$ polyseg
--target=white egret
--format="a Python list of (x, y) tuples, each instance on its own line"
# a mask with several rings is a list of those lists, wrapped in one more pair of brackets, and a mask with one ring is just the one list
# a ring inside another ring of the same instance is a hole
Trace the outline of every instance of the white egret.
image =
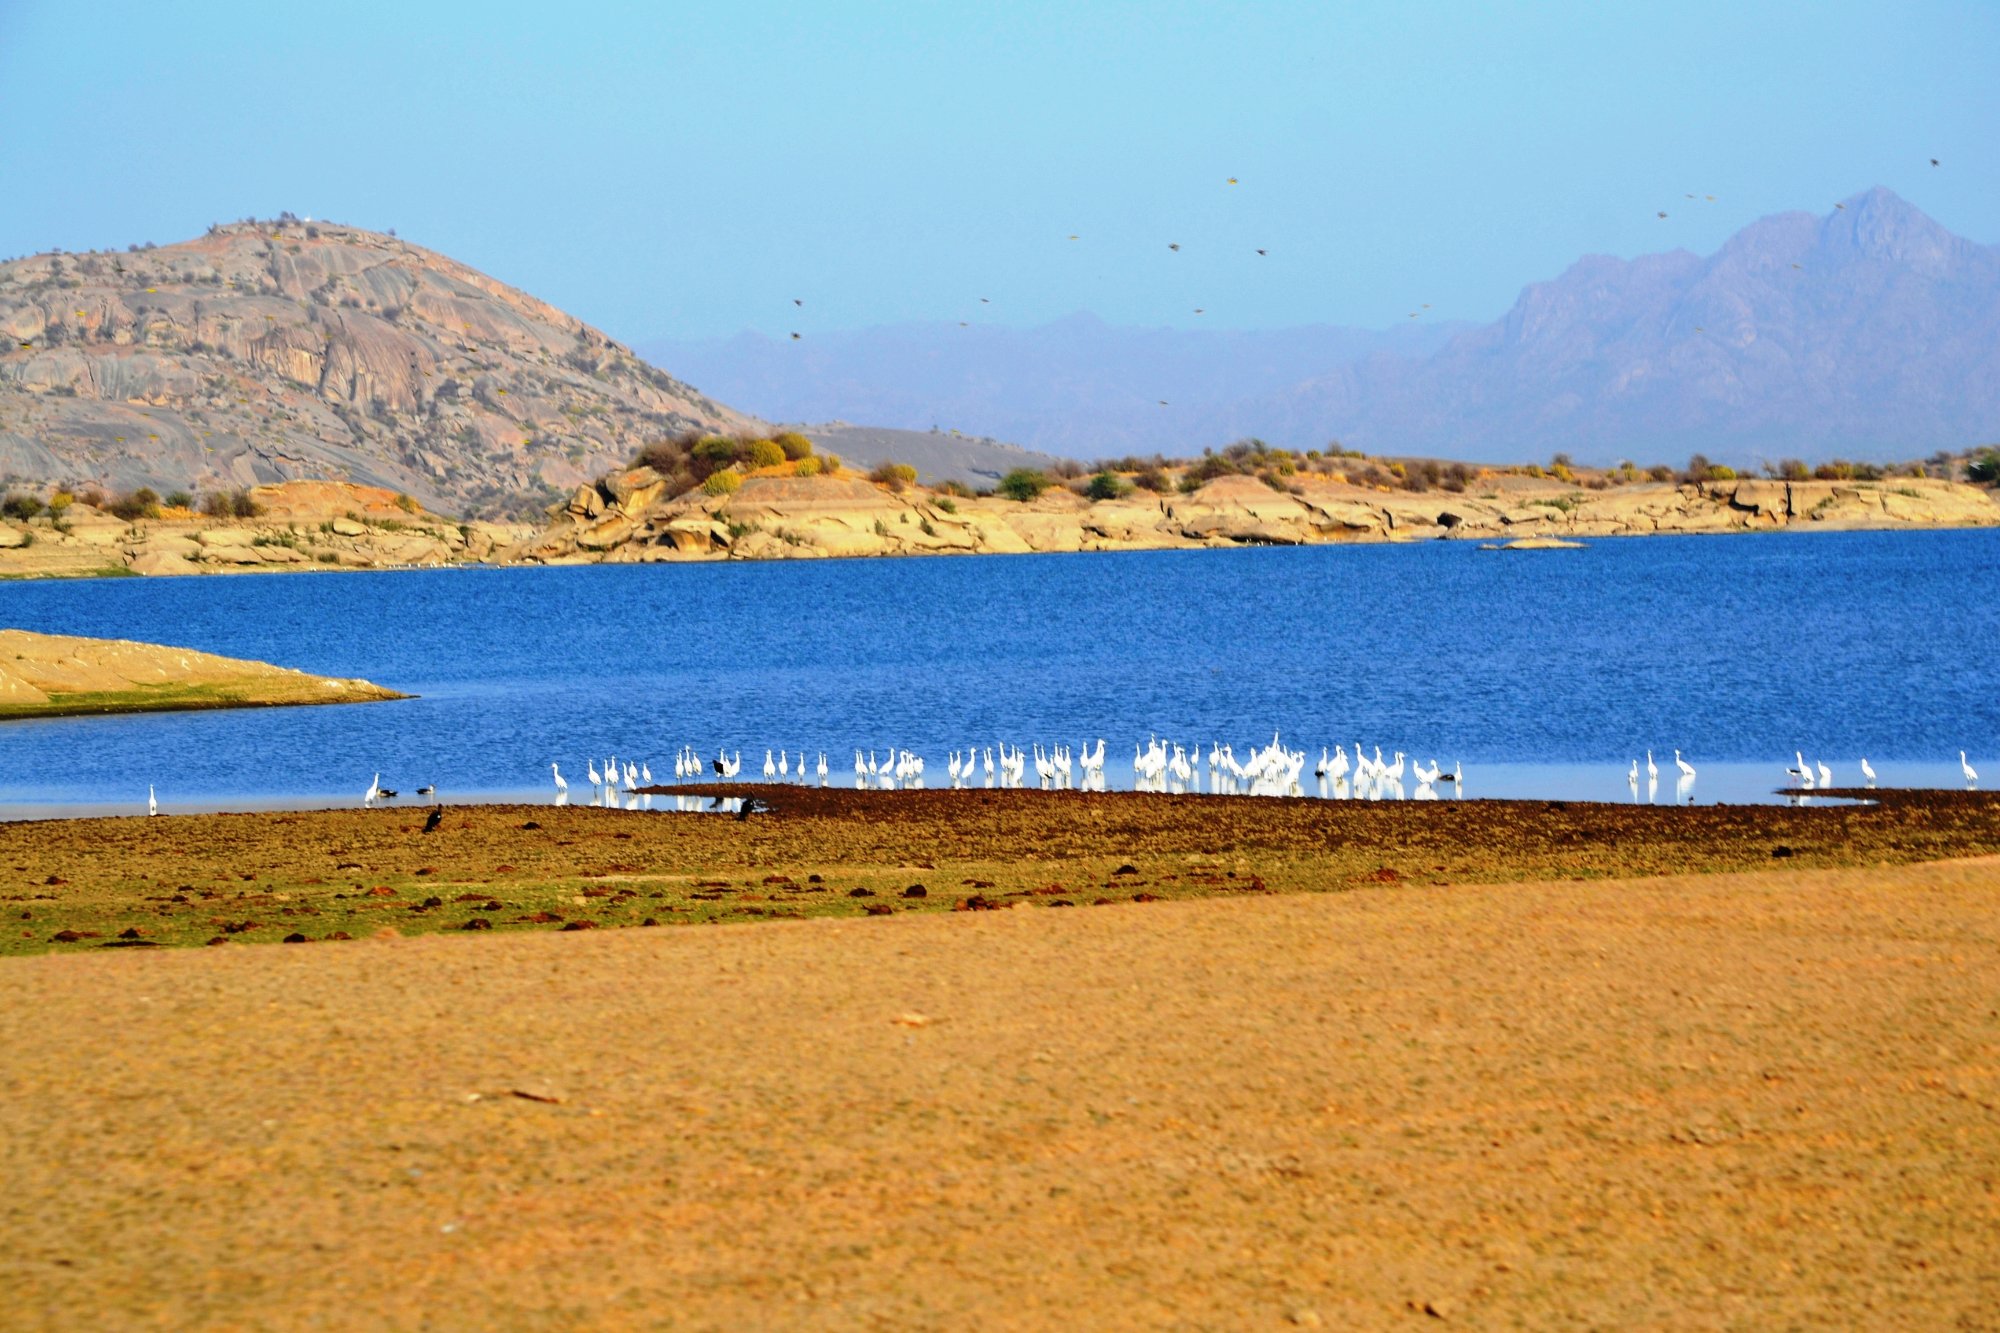
[(777, 771), (777, 767), (772, 751), (768, 749), (763, 769), (763, 774), (767, 781), (775, 778)]
[(1960, 754), (1962, 774), (1968, 784), (1976, 783), (1978, 779), (1978, 773), (1968, 762), (1965, 751), (1961, 750)]
[(1873, 786), (1877, 777), (1876, 773), (1865, 756), (1860, 759), (1859, 767), (1869, 786)]
[(560, 772), (558, 763), (552, 761), (551, 766), (555, 788), (559, 794), (566, 794), (568, 790), (568, 784)]
[(1691, 780), (1697, 775), (1694, 767), (1681, 757), (1681, 753), (1676, 749), (1674, 753), (1676, 767), (1683, 779)]
[(1659, 771), (1649, 748), (1646, 753), (1646, 771), (1649, 779), (1657, 780)]
[(1830, 767), (1824, 761), (1820, 761), (1816, 764), (1818, 781), (1820, 787), (1829, 787), (1833, 785), (1833, 779)]
[(379, 771), (371, 779), (370, 786), (364, 794), (364, 805), (372, 805), (380, 794), (379, 779)]
[(594, 787), (602, 785), (603, 780), (594, 760), (587, 760), (587, 774), (590, 784)]
[(153, 784), (149, 784), (148, 807), (148, 816), (156, 816), (158, 813), (158, 805)]
[(1639, 776), (1639, 762), (1636, 758), (1632, 761), (1628, 775), (1628, 784), (1634, 787), (1637, 787)]

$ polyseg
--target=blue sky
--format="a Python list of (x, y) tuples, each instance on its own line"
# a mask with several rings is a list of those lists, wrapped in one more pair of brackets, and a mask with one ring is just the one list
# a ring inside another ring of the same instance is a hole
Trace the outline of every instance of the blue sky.
[(1973, 240), (1999, 241), (2000, 6), (1985, 3), (1359, 4), (509, 4), (173, 5), (0, 0), (0, 255), (181, 240), (215, 221), (288, 210), (398, 232), (541, 296), (628, 340), (854, 327), (917, 318), (1031, 324), (1085, 309), (1122, 324), (1264, 328), (1312, 321), (1382, 327), (1428, 303), (1426, 318), (1486, 319), (1584, 253), (1707, 252), (1746, 221), (1884, 184)]

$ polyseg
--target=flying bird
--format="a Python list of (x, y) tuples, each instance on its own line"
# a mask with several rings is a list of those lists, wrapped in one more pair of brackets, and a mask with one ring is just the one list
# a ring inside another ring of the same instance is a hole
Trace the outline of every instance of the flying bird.
[(1158, 400), (1158, 405), (1163, 406), (1168, 406), (1168, 400)]
[(1179, 243), (1169, 243), (1168, 248), (1172, 251), (1178, 252), (1181, 247)]
[(983, 297), (979, 299), (981, 304), (985, 304), (990, 303), (989, 299)]
[(1835, 205), (1836, 209), (1844, 210), (1844, 203), (1836, 203)]
[(1203, 308), (1195, 308), (1193, 312), (1194, 314), (1199, 315), (1206, 313)]
[(791, 332), (790, 337), (793, 340), (801, 340), (801, 335), (797, 332)]
[(1261, 256), (1267, 255), (1267, 250), (1260, 248), (1256, 250), (1257, 254)]
[(793, 302), (795, 306), (802, 307), (802, 300), (794, 297)]
[(1666, 219), (1668, 216), (1667, 212), (1661, 211), (1656, 214), (1659, 219)]
[(1929, 161), (1931, 166), (1935, 168), (1939, 166), (1939, 160), (1935, 158), (1930, 158)]

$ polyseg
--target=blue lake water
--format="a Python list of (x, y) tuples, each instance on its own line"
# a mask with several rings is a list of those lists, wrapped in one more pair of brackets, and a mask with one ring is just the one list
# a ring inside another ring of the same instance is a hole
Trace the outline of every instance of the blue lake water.
[(1695, 800), (1765, 798), (1799, 748), (1857, 786), (1863, 754), (1891, 785), (1960, 785), (1958, 750), (2000, 781), (2000, 531), (1602, 539), (1579, 551), (1495, 554), (1461, 543), (1004, 557), (456, 570), (0, 583), (0, 625), (161, 642), (375, 681), (422, 697), (402, 703), (0, 723), (0, 805), (16, 813), (70, 805), (129, 807), (154, 783), (168, 809), (359, 795), (375, 771), (406, 792), (431, 781), (453, 796), (547, 791), (551, 759), (576, 780), (590, 757), (643, 758), (665, 780), (678, 746), (741, 751), (753, 778), (768, 746), (828, 753), (836, 777), (850, 782), (853, 749), (911, 748), (927, 756), (931, 786), (943, 785), (946, 752), (969, 745), (1110, 742), (1112, 786), (1128, 782), (1133, 745), (1154, 733), (1190, 745), (1232, 741), (1239, 755), (1276, 732), (1313, 755), (1338, 741), (1465, 765), (1468, 794), (1627, 798), (1626, 764), (1651, 747), (1672, 800), (1675, 746), (1701, 768)]

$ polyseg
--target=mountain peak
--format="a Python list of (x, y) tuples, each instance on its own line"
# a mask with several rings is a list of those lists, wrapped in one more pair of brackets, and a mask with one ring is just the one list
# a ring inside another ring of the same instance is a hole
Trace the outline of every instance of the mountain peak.
[(1841, 201), (1821, 222), (1819, 241), (1821, 249), (1891, 262), (1931, 276), (1938, 275), (1969, 255), (1976, 248), (1885, 187), (1877, 186)]

